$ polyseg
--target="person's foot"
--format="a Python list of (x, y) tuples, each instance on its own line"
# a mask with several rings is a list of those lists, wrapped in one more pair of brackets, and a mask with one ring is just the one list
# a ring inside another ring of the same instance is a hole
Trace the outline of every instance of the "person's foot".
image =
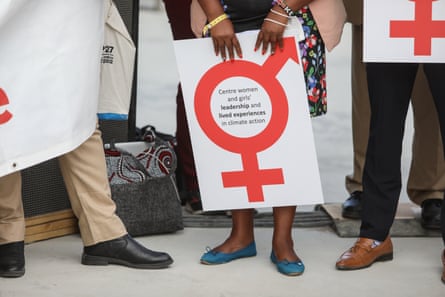
[(360, 219), (361, 217), (362, 205), (361, 206), (362, 192), (360, 191), (356, 191), (352, 193), (350, 197), (346, 199), (344, 203), (342, 205), (342, 215), (344, 218), (355, 219)]
[(421, 205), (421, 224), (423, 228), (436, 230), (441, 228), (441, 215), (442, 199), (439, 199), (435, 198), (433, 199), (428, 199), (423, 201)]
[(272, 250), (270, 257), (271, 262), (275, 265), (278, 271), (283, 274), (289, 276), (297, 276), (303, 274), (305, 267), (302, 261), (297, 257), (297, 259), (292, 261), (289, 261), (285, 259), (280, 261), (277, 258), (274, 251)]
[(84, 251), (82, 255), (82, 259), (81, 263), (85, 265), (101, 265), (116, 264), (134, 268), (149, 269), (155, 269), (166, 268), (174, 262), (167, 253), (154, 251), (147, 249), (128, 235), (115, 239), (103, 242), (90, 246), (84, 247)]
[(201, 200), (197, 197), (192, 197), (185, 202), (185, 207), (186, 211), (192, 214), (196, 215), (203, 214), (203, 209)]
[(25, 273), (25, 266), (24, 245), (24, 241), (19, 241), (21, 242), (16, 242), (0, 245), (0, 277), (14, 278), (23, 276)]
[(221, 210), (209, 211), (203, 211), (203, 210), (200, 193), (198, 192), (192, 192), (194, 193), (189, 193), (189, 196), (185, 203), (185, 210), (189, 213), (195, 215), (223, 216), (229, 216), (230, 218), (230, 211)]
[(256, 256), (257, 253), (255, 241), (252, 241), (251, 243), (244, 247), (235, 251), (229, 252), (227, 253), (209, 249), (203, 254), (200, 260), (201, 264), (212, 265), (223, 264), (237, 259)]
[(364, 268), (371, 266), (375, 262), (380, 261), (393, 260), (393, 248), (391, 240), (389, 236), (384, 241), (377, 245), (375, 240), (367, 238), (358, 238), (354, 246), (340, 256), (336, 263), (336, 268), (339, 270), (354, 270)]

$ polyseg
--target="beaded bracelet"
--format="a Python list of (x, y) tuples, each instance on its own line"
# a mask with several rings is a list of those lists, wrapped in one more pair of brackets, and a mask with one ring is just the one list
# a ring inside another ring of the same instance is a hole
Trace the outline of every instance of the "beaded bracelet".
[(291, 8), (289, 7), (285, 1), (286, 0), (273, 0), (272, 4), (275, 5), (277, 5), (278, 4), (286, 13), (289, 17), (295, 16), (295, 14)]
[(210, 22), (203, 28), (202, 33), (203, 36), (207, 36), (208, 33), (211, 28), (215, 26), (222, 21), (228, 18), (228, 15), (224, 13), (216, 18)]

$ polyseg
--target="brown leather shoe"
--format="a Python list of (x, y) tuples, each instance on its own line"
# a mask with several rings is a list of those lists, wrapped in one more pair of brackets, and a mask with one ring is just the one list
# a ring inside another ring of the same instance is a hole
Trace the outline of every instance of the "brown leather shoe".
[(393, 260), (393, 248), (391, 240), (389, 236), (377, 246), (374, 246), (374, 240), (367, 238), (358, 238), (354, 246), (340, 256), (336, 263), (336, 268), (339, 270), (352, 270), (364, 268), (371, 266), (374, 262), (379, 261)]
[(445, 285), (445, 250), (443, 250), (442, 257), (443, 272), (442, 273), (442, 281)]

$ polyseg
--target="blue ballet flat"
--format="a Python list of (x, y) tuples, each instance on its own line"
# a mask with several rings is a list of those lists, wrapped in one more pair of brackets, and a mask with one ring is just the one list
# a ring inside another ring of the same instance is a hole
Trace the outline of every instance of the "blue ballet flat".
[(246, 247), (234, 252), (230, 253), (225, 253), (212, 250), (209, 250), (205, 253), (203, 255), (200, 260), (201, 264), (213, 265), (226, 263), (240, 258), (257, 256), (255, 255), (257, 254), (255, 240)]
[(276, 265), (278, 271), (283, 274), (289, 276), (296, 276), (300, 275), (304, 272), (305, 268), (304, 264), (301, 260), (293, 261), (295, 262), (290, 262), (286, 260), (280, 261), (276, 258), (274, 251), (272, 251), (270, 257), (271, 261)]

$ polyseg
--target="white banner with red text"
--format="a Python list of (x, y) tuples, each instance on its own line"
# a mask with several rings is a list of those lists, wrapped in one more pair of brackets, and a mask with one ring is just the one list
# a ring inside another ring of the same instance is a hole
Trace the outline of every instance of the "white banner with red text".
[(100, 76), (100, 59), (104, 33), (104, 0), (40, 0), (36, 1), (2, 0), (0, 6), (0, 172), (1, 176), (35, 165), (75, 149), (93, 133), (96, 124)]
[(285, 38), (284, 51), (277, 50), (275, 55), (261, 54), (261, 50), (254, 52), (254, 47), (257, 31), (237, 34), (243, 51), (243, 58), (224, 62), (213, 51), (213, 44), (211, 38), (175, 41), (175, 51), (184, 97), (202, 201), (204, 210), (214, 210), (256, 208), (323, 203), (321, 185), (302, 68), (298, 53), (298, 42), (294, 36)]
[(363, 60), (366, 62), (409, 62), (424, 63), (428, 62), (445, 63), (445, 0), (365, 0), (364, 5), (364, 45)]

